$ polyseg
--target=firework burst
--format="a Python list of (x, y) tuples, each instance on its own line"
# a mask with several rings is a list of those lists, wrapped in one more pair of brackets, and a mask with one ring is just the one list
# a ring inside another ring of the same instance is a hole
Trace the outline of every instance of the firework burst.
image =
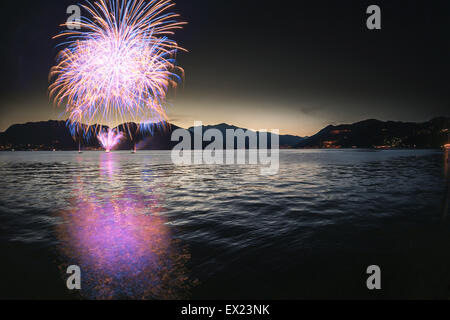
[(103, 130), (99, 133), (97, 137), (102, 146), (106, 151), (106, 152), (110, 152), (120, 141), (123, 137), (123, 134), (119, 131), (115, 129), (108, 129), (107, 131), (103, 131)]
[[(169, 0), (99, 0), (82, 6), (87, 13), (86, 17), (82, 17), (80, 23), (81, 30), (66, 30), (54, 38), (62, 37), (66, 38), (65, 47), (58, 55), (57, 64), (50, 71), (51, 84), (49, 90), (57, 105), (64, 105), (69, 126), (74, 134), (84, 130), (84, 135), (89, 135), (88, 128), (93, 127), (97, 129), (103, 124), (113, 128), (124, 123), (133, 122), (139, 124), (141, 130), (150, 130), (154, 124), (166, 124), (167, 116), (164, 106), (168, 89), (176, 87), (184, 71), (175, 65), (175, 53), (182, 48), (173, 40), (169, 39), (176, 29), (180, 29), (184, 23), (178, 21), (178, 15), (169, 11), (175, 5)], [(74, 23), (68, 22), (62, 26), (68, 27)]]

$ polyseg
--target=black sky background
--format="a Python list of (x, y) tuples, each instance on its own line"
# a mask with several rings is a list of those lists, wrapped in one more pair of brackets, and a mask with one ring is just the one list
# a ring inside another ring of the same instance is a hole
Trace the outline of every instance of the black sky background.
[[(179, 54), (178, 62), (186, 71), (185, 82), (172, 97), (170, 109), (171, 121), (184, 126), (192, 125), (192, 120), (200, 120), (210, 124), (226, 122), (253, 128), (279, 128), (283, 132), (305, 135), (313, 134), (326, 124), (358, 121), (368, 118), (378, 118), (384, 120), (425, 121), (440, 115), (449, 115), (450, 33), (450, 1), (403, 0), (377, 1), (353, 0), (328, 0), (275, 2), (248, 0), (178, 0), (176, 9), (189, 24), (174, 38), (190, 52)], [(0, 131), (5, 130), (11, 123), (50, 119), (59, 114), (49, 101), (47, 94), (49, 68), (54, 64), (58, 42), (50, 38), (62, 30), (57, 26), (67, 20), (66, 7), (77, 2), (68, 0), (42, 1), (1, 2), (2, 32), (0, 103)], [(382, 30), (371, 31), (366, 28), (366, 8), (373, 3), (382, 8)]]

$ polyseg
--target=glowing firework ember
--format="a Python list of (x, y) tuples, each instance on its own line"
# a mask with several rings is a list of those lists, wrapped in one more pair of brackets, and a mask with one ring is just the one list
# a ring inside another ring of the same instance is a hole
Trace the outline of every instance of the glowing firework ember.
[(106, 151), (106, 152), (110, 152), (114, 146), (115, 147), (118, 144), (123, 137), (123, 135), (121, 132), (117, 131), (114, 129), (109, 129), (106, 131), (99, 132), (98, 139), (102, 146)]
[[(50, 76), (54, 81), (50, 86), (50, 94), (58, 105), (64, 104), (69, 124), (73, 135), (82, 128), (88, 134), (87, 127), (94, 125), (96, 130), (100, 124), (115, 127), (127, 122), (134, 122), (139, 124), (141, 130), (150, 130), (153, 124), (163, 124), (168, 120), (164, 107), (168, 90), (176, 86), (183, 71), (175, 65), (175, 54), (180, 48), (176, 42), (168, 38), (176, 29), (180, 29), (184, 23), (177, 21), (179, 15), (167, 11), (175, 5), (169, 0), (100, 0), (83, 6), (89, 16), (81, 18), (79, 30), (66, 30), (56, 37), (66, 37), (67, 47), (59, 52), (57, 65), (52, 68)], [(63, 25), (69, 28), (74, 22), (69, 22)]]

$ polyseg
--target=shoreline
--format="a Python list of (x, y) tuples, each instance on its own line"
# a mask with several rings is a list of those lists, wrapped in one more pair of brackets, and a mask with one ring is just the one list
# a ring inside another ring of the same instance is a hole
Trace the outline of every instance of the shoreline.
[[(447, 151), (443, 148), (280, 148), (279, 151), (285, 151), (318, 150), (326, 150), (330, 151), (349, 150), (357, 150), (380, 151), (390, 151), (413, 150), (426, 150)], [(9, 152), (78, 152), (78, 149), (71, 149), (69, 150), (0, 150), (0, 152), (8, 153)], [(158, 151), (173, 151), (170, 149), (148, 149), (144, 150), (137, 150), (137, 152)], [(82, 150), (82, 152), (105, 152), (105, 150)], [(115, 153), (120, 152), (129, 152), (130, 150), (126, 149), (124, 150), (112, 150), (111, 152)], [(270, 149), (245, 149), (246, 151), (253, 150), (272, 150)], [(204, 149), (193, 149), (189, 151), (204, 151)], [(227, 151), (227, 149), (219, 149), (216, 151)], [(242, 149), (234, 149), (234, 151), (239, 150), (244, 150)]]

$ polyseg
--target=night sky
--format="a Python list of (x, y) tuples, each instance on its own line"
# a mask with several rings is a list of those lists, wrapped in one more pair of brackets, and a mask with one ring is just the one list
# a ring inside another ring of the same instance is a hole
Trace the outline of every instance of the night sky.
[[(450, 64), (450, 1), (400, 0), (393, 1), (365, 0), (264, 1), (248, 0), (177, 0), (176, 10), (189, 24), (174, 38), (190, 52), (178, 54), (178, 62), (186, 71), (185, 82), (171, 96), (169, 110), (170, 122), (185, 127), (192, 126), (195, 119), (208, 124), (227, 123), (254, 129), (279, 129), (283, 133), (312, 135), (328, 124), (349, 123), (370, 118), (385, 120), (426, 121), (437, 116), (450, 116), (450, 90), (449, 86)], [(48, 97), (48, 73), (55, 60), (58, 42), (50, 38), (61, 31), (59, 25), (67, 19), (66, 8), (78, 1), (56, 0), (28, 0), (24, 1), (1, 1), (2, 63), (0, 105), (0, 132), (14, 123), (60, 118), (61, 109), (55, 109)], [(382, 12), (382, 30), (369, 31), (366, 27), (366, 8), (371, 4), (380, 5)]]

